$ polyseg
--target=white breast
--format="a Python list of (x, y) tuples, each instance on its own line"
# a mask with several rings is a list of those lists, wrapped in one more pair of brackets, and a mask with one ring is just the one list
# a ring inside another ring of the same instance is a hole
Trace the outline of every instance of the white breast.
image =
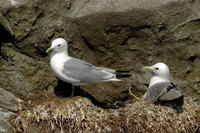
[(158, 76), (153, 76), (150, 81), (149, 88), (153, 85), (157, 83), (164, 82), (169, 82), (170, 80), (169, 79), (165, 79)]
[(71, 57), (70, 57), (63, 53), (59, 53), (54, 55), (53, 55), (50, 61), (50, 65), (52, 69), (53, 72), (56, 76), (57, 77), (62, 80), (69, 83), (75, 83), (80, 81), (78, 80), (77, 80), (67, 76), (68, 75), (63, 74), (62, 72), (64, 68), (64, 63), (69, 60), (70, 60)]

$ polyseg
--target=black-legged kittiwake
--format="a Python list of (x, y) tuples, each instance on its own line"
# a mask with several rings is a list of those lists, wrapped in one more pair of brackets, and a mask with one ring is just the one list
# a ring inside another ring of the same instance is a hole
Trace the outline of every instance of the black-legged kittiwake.
[(182, 96), (184, 96), (183, 95), (180, 88), (170, 81), (169, 76), (170, 78), (170, 73), (169, 69), (167, 65), (163, 63), (158, 63), (150, 67), (143, 67), (143, 69), (151, 71), (154, 73), (153, 77), (151, 78), (149, 86), (146, 93), (143, 95), (143, 99), (155, 102), (160, 101), (170, 101), (178, 98)]
[[(115, 73), (116, 71), (115, 70), (101, 67), (97, 67), (82, 60), (68, 56), (68, 43), (65, 39), (61, 38), (56, 38), (58, 39), (53, 40), (51, 46), (51, 47), (46, 50), (46, 53), (52, 51), (50, 59), (50, 65), (54, 74), (60, 79), (66, 82), (71, 83), (73, 87), (73, 91), (74, 91), (74, 85), (77, 86), (87, 83), (105, 82), (114, 81), (121, 81), (119, 78), (118, 80)], [(72, 93), (73, 96), (73, 92)]]

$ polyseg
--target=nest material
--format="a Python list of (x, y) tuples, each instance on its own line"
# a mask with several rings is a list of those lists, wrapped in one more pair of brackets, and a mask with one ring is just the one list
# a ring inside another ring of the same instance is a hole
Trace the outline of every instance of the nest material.
[(198, 128), (200, 124), (200, 110), (198, 106), (194, 104), (190, 98), (185, 98), (185, 103), (183, 107), (183, 112), (179, 114), (171, 108), (165, 106), (155, 105), (155, 104), (143, 101), (138, 101), (127, 106), (122, 108), (116, 109), (104, 109), (97, 107), (90, 102), (87, 98), (80, 97), (68, 98), (57, 98), (56, 96), (52, 96), (42, 97), (38, 95), (34, 95), (31, 99), (26, 100), (27, 102), (21, 110), (19, 110), (17, 115), (12, 116), (11, 121), (13, 127), (16, 132), (41, 132), (39, 133), (45, 132), (78, 133), (107, 132), (111, 132), (115, 133), (120, 132), (132, 133), (141, 132), (148, 132), (146, 133), (158, 132), (162, 133), (169, 132), (186, 132), (191, 133), (195, 132)]

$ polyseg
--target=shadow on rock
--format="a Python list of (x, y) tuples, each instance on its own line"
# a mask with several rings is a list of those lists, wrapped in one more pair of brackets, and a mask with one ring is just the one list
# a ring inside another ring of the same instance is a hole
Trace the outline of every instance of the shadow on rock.
[(0, 34), (1, 38), (0, 39), (0, 44), (3, 43), (11, 43), (9, 42), (13, 43), (14, 41), (14, 37), (3, 27), (0, 23), (0, 32), (1, 30)]

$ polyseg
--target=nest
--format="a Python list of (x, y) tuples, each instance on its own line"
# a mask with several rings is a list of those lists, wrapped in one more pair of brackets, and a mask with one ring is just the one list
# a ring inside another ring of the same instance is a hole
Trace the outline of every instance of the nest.
[(191, 98), (185, 98), (185, 102), (183, 108), (183, 112), (178, 114), (176, 111), (171, 108), (165, 106), (155, 105), (155, 104), (143, 101), (138, 101), (128, 105), (125, 107), (117, 109), (103, 109), (96, 106), (91, 103), (88, 99), (83, 97), (63, 98), (59, 98), (53, 95), (44, 97), (40, 95), (35, 95), (28, 99), (24, 106), (19, 110), (17, 114), (12, 116), (11, 123), (15, 132), (22, 132), (41, 133), (45, 132), (72, 133), (93, 133), (111, 132), (115, 133), (120, 132), (129, 133), (144, 132), (148, 133), (157, 132), (161, 133), (170, 132), (185, 132), (192, 133), (198, 130), (200, 123), (200, 111), (198, 106), (194, 104)]

